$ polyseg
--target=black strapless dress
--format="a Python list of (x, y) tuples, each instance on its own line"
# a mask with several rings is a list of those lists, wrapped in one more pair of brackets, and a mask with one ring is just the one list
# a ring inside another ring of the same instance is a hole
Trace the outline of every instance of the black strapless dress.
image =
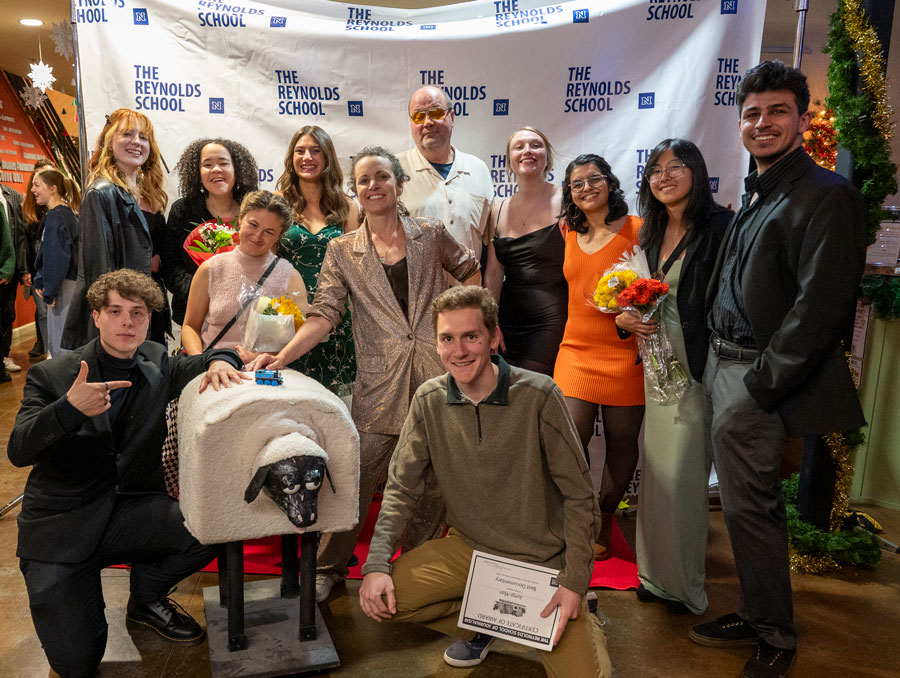
[(507, 350), (502, 355), (511, 364), (541, 372), (551, 376), (567, 319), (568, 287), (562, 271), (565, 243), (558, 225), (555, 223), (517, 238), (495, 237), (494, 245), (497, 258), (504, 267), (505, 276), (499, 302), (499, 321)]

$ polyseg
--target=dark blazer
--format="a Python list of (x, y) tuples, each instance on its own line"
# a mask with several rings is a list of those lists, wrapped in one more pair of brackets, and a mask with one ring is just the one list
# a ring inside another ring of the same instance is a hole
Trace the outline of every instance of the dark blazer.
[(184, 241), (196, 225), (213, 219), (206, 206), (204, 197), (200, 195), (193, 198), (179, 198), (171, 207), (166, 224), (166, 251), (162, 255), (162, 273), (167, 288), (172, 294), (172, 318), (179, 324), (183, 323), (191, 283), (198, 266), (183, 247)]
[(15, 265), (14, 272), (10, 280), (12, 285), (13, 280), (17, 284), (21, 275), (30, 272), (29, 263), (28, 235), (22, 209), (23, 202), (22, 197), (16, 190), (4, 184), (0, 184), (0, 188), (8, 205), (7, 214), (12, 242), (15, 253)]
[(100, 179), (93, 182), (84, 195), (79, 215), (78, 276), (60, 345), (67, 349), (76, 349), (97, 336), (85, 294), (92, 283), (101, 275), (109, 271), (125, 268), (130, 268), (149, 275), (152, 255), (151, 235), (144, 216), (134, 197), (129, 191), (106, 180)]
[(133, 381), (119, 415), (118, 445), (114, 440), (107, 413), (86, 418), (64, 399), (78, 373), (82, 359), (88, 364), (88, 381), (101, 381), (97, 352), (98, 339), (64, 357), (35, 364), (27, 373), (22, 402), (8, 445), (8, 457), (15, 466), (33, 465), (26, 484), (22, 509), (18, 518), (19, 534), (17, 556), (49, 562), (80, 562), (90, 556), (101, 539), (118, 494), (165, 493), (161, 454), (166, 433), (165, 406), (191, 379), (203, 372), (210, 361), (223, 358), (238, 367), (240, 361), (234, 351), (211, 351), (198, 356), (168, 356), (164, 346), (148, 341), (137, 350), (137, 365), (142, 377)]
[[(841, 342), (854, 317), (858, 286), (863, 270), (865, 255), (866, 205), (861, 195), (847, 180), (819, 166), (804, 154), (784, 175), (743, 227), (747, 229), (747, 249), (740, 255), (739, 270), (743, 307), (761, 354), (743, 379), (751, 396), (767, 411), (778, 409), (790, 436), (821, 434), (861, 427), (865, 422)], [(707, 295), (710, 309), (715, 298), (726, 249), (736, 223), (736, 218), (725, 235)]]
[[(676, 296), (677, 305), (691, 374), (696, 381), (701, 381), (707, 358), (710, 333), (706, 318), (705, 296), (723, 237), (734, 212), (714, 203), (706, 223), (695, 225), (691, 233), (682, 263)], [(647, 248), (647, 260), (651, 271), (656, 271), (663, 262), (659, 262), (660, 243)]]

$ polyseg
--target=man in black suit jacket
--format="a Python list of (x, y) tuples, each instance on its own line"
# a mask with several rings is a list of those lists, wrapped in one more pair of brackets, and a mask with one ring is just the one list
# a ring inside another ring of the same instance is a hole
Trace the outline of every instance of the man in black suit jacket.
[(32, 465), (20, 515), (17, 553), (25, 579), (34, 625), (52, 669), (65, 678), (94, 675), (105, 650), (107, 632), (100, 574), (104, 566), (124, 562), (132, 563), (127, 619), (149, 627), (165, 638), (185, 644), (201, 642), (204, 632), (190, 616), (165, 596), (177, 582), (207, 564), (214, 556), (212, 548), (199, 544), (185, 528), (178, 503), (166, 494), (160, 454), (166, 433), (165, 407), (191, 379), (207, 370), (200, 391), (210, 384), (217, 390), (248, 377), (239, 372), (240, 360), (232, 350), (209, 351), (199, 356), (170, 358), (162, 345), (145, 341), (151, 311), (162, 308), (162, 294), (151, 277), (125, 268), (102, 275), (87, 292), (100, 337), (62, 358), (35, 364), (28, 372), (22, 403), (9, 441), (8, 456), (15, 466)]
[(865, 423), (840, 341), (854, 316), (857, 285), (862, 274), (865, 252), (865, 204), (860, 193), (841, 177), (816, 165), (802, 149), (802, 133), (810, 126), (809, 93), (804, 74), (777, 61), (763, 63), (747, 71), (738, 89), (742, 141), (757, 163), (757, 171), (746, 177), (742, 205), (726, 233), (707, 297), (713, 334), (703, 384), (706, 389), (714, 460), (719, 476), (723, 508), (744, 600), (740, 611), (694, 627), (690, 638), (701, 644), (717, 647), (756, 643), (757, 651), (744, 668), (746, 678), (786, 676), (794, 660), (797, 642), (793, 622), (786, 522), (779, 470), (787, 437), (825, 434), (859, 427)]

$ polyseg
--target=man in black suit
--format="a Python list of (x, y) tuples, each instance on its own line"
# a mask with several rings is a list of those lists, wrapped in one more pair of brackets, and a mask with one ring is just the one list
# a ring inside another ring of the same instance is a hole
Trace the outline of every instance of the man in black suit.
[(758, 169), (746, 178), (742, 205), (726, 233), (707, 297), (713, 333), (704, 379), (714, 458), (719, 477), (723, 509), (740, 582), (743, 604), (738, 612), (694, 627), (690, 634), (693, 641), (709, 646), (758, 645), (743, 671), (746, 678), (772, 678), (786, 675), (794, 661), (797, 643), (793, 620), (785, 510), (779, 473), (787, 436), (817, 435), (856, 428), (865, 423), (840, 341), (854, 316), (857, 286), (862, 273), (865, 254), (865, 204), (859, 192), (843, 178), (815, 164), (802, 149), (802, 133), (810, 126), (809, 93), (804, 74), (777, 61), (765, 62), (749, 70), (740, 83), (738, 97), (742, 141), (755, 160)]
[(64, 678), (94, 675), (105, 650), (107, 633), (100, 574), (102, 567), (121, 562), (132, 563), (127, 619), (151, 628), (168, 640), (186, 644), (199, 643), (205, 634), (198, 624), (166, 595), (177, 582), (206, 565), (215, 556), (212, 549), (197, 542), (185, 528), (178, 503), (165, 494), (161, 452), (166, 433), (165, 406), (191, 379), (207, 370), (200, 391), (210, 384), (217, 390), (250, 377), (239, 372), (240, 360), (232, 350), (209, 351), (199, 356), (169, 358), (163, 345), (145, 341), (151, 312), (162, 308), (162, 294), (151, 277), (126, 268), (102, 275), (87, 292), (100, 337), (62, 358), (38, 363), (28, 371), (22, 404), (8, 446), (8, 456), (15, 466), (33, 465), (26, 486), (19, 524), (18, 554), (27, 589), (34, 626), (52, 668)]

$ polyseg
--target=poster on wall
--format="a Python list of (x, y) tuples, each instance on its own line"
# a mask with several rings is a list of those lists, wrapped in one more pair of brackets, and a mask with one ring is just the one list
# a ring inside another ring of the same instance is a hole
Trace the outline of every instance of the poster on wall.
[[(422, 85), (440, 86), (451, 98), (455, 115), (454, 146), (480, 157), (491, 170), (497, 197), (510, 196), (516, 189), (504, 157), (507, 138), (521, 125), (531, 125), (545, 132), (555, 148), (553, 181), (560, 181), (566, 164), (581, 152), (604, 155), (621, 181), (632, 209), (648, 153), (661, 139), (676, 136), (692, 139), (705, 154), (715, 198), (722, 204), (737, 203), (748, 161), (738, 135), (735, 90), (742, 74), (759, 60), (765, 0), (578, 0), (556, 3), (522, 0), (478, 0), (459, 5), (413, 11), (312, 0), (306, 2), (233, 0), (73, 0), (88, 149), (92, 150), (106, 114), (119, 107), (136, 108), (151, 117), (166, 164), (172, 169), (185, 146), (196, 137), (223, 136), (246, 144), (259, 163), (261, 187), (272, 189), (281, 173), (291, 134), (305, 124), (321, 125), (334, 140), (346, 176), (352, 156), (365, 145), (379, 144), (397, 153), (412, 147), (406, 104), (412, 92)], [(168, 175), (171, 203), (177, 196), (177, 177)]]

